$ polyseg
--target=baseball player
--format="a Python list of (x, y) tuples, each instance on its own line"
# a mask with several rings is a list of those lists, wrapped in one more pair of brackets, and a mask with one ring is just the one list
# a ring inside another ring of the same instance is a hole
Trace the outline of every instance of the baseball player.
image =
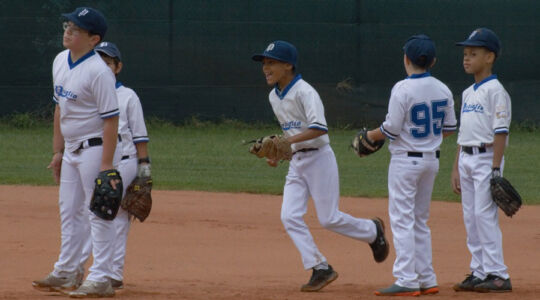
[[(284, 135), (292, 145), (293, 154), (284, 186), (281, 219), (288, 234), (301, 254), (303, 265), (306, 270), (313, 269), (310, 281), (301, 287), (302, 292), (316, 292), (336, 279), (338, 275), (317, 247), (303, 218), (307, 210), (307, 203), (310, 195), (313, 199), (320, 224), (325, 228), (352, 238), (369, 243), (376, 261), (381, 262), (387, 258), (389, 246), (384, 235), (384, 224), (378, 217), (372, 220), (356, 218), (339, 211), (339, 182), (338, 169), (334, 153), (329, 144), (328, 129), (325, 118), (323, 104), (316, 90), (303, 79), (300, 74), (296, 74), (297, 50), (292, 44), (284, 41), (275, 41), (270, 43), (262, 54), (252, 55), (253, 60), (262, 62), (262, 68), (267, 84), (274, 87), (269, 94), (269, 101), (283, 131)], [(275, 167), (279, 162), (267, 159), (269, 165)]]
[(503, 154), (508, 141), (508, 136), (511, 119), (511, 100), (505, 89), (491, 70), (500, 50), (500, 41), (493, 31), (486, 28), (478, 28), (471, 33), (467, 40), (456, 44), (464, 47), (463, 66), (466, 73), (474, 75), (475, 82), (462, 93), (461, 122), (457, 141), (458, 145), (452, 176), (452, 185), (454, 192), (461, 194), (464, 221), (467, 234), (467, 245), (472, 257), (470, 264), (470, 273), (464, 281), (453, 286), (455, 291), (499, 292), (511, 292), (512, 288), (508, 272), (503, 258), (502, 235), (498, 220), (498, 206), (493, 202), (490, 190), (490, 179), (494, 176), (501, 176), (504, 164)]
[[(149, 140), (144, 120), (142, 107), (139, 99), (136, 93), (131, 89), (124, 86), (120, 81), (116, 81), (116, 88), (120, 113), (118, 134), (121, 136), (121, 150), (122, 156), (118, 169), (123, 179), (127, 183), (131, 183), (136, 176), (142, 177), (151, 175), (147, 144)], [(118, 289), (123, 288), (123, 279), (124, 261), (126, 250), (127, 237), (130, 225), (128, 212), (121, 208), (113, 222), (116, 228), (116, 236), (115, 249), (112, 264), (112, 269), (111, 283), (113, 288)], [(121, 53), (115, 44), (110, 42), (102, 42), (95, 49), (116, 76), (121, 72), (123, 65), (121, 58)], [(129, 184), (124, 184), (124, 195), (126, 195), (126, 190)]]
[[(64, 24), (63, 45), (67, 49), (59, 53), (54, 60), (52, 69), (54, 90), (53, 100), (56, 104), (54, 116), (53, 147), (53, 157), (49, 166), (52, 170), (56, 182), (60, 183), (59, 196), (59, 204), (61, 223), (61, 247), (59, 257), (52, 272), (43, 279), (32, 282), (36, 289), (47, 291), (76, 290), (68, 294), (73, 297), (92, 297), (115, 296), (109, 279), (112, 275), (111, 262), (114, 246), (115, 228), (112, 222), (101, 219), (88, 210), (94, 187), (94, 180), (100, 171), (113, 169), (120, 158), (116, 147), (118, 140), (118, 122), (119, 108), (114, 84), (115, 76), (93, 49), (103, 38), (107, 29), (106, 21), (101, 12), (89, 7), (79, 7), (72, 12), (63, 15), (67, 20)], [(91, 238), (94, 259), (86, 280), (81, 284), (82, 276), (79, 269), (84, 243)]]
[(434, 181), (439, 169), (439, 149), (443, 138), (453, 133), (457, 125), (452, 94), (448, 87), (429, 73), (429, 69), (435, 64), (435, 44), (428, 36), (421, 34), (410, 37), (404, 45), (403, 65), (408, 76), (394, 85), (391, 92), (386, 119), (379, 128), (368, 132), (368, 139), (375, 141), (383, 140), (387, 137), (390, 141), (389, 149), (391, 157), (388, 173), (389, 205), (389, 213), (396, 257), (393, 268), (393, 274), (396, 280), (390, 287), (376, 291), (377, 296), (418, 296), (422, 294), (435, 294), (439, 292), (436, 276), (432, 264), (431, 232), (427, 224)]

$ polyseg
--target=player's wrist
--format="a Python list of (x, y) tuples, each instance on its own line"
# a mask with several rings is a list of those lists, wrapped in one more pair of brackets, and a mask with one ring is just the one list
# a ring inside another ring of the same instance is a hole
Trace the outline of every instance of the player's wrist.
[(150, 158), (148, 155), (147, 157), (139, 158), (138, 160), (138, 164), (149, 164), (151, 163)]

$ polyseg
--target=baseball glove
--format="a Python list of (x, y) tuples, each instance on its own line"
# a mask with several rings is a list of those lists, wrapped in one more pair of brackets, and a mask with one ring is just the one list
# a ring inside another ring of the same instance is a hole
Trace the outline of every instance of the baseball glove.
[(522, 204), (521, 196), (519, 194), (516, 189), (512, 186), (508, 180), (500, 176), (500, 172), (496, 172), (495, 169), (492, 177), (490, 181), (490, 188), (493, 200), (499, 207), (507, 216), (511, 217), (518, 211)]
[(366, 128), (362, 128), (356, 135), (353, 139), (351, 145), (355, 152), (359, 157), (363, 157), (371, 154), (377, 151), (384, 145), (385, 139), (377, 141), (372, 141), (368, 139), (367, 134), (368, 130)]
[(269, 136), (266, 136), (253, 141), (255, 143), (250, 147), (249, 152), (256, 155), (257, 157), (261, 158), (265, 157), (269, 159), (276, 160), (291, 160), (292, 156), (292, 152), (291, 143), (284, 137), (280, 135), (273, 135)]
[(131, 217), (139, 219), (140, 222), (144, 222), (150, 213), (152, 205), (151, 188), (152, 190), (152, 178), (149, 176), (144, 176), (140, 177), (138, 175), (128, 187), (125, 195), (121, 202), (121, 207), (128, 212)]
[[(105, 220), (112, 220), (115, 218), (119, 208), (123, 192), (123, 188), (122, 179), (119, 172), (115, 169), (111, 169), (109, 170), (101, 171), (95, 180), (95, 186), (92, 198), (90, 204), (90, 210), (97, 216)], [(111, 180), (120, 180), (116, 184), (116, 188), (114, 188), (110, 185)]]

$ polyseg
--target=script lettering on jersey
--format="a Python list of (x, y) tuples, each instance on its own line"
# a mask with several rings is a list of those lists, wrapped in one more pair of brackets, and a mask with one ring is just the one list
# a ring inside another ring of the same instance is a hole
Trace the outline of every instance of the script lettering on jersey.
[(62, 87), (63, 86), (58, 85), (56, 86), (55, 87), (55, 91), (59, 97), (64, 97), (68, 100), (74, 101), (77, 99), (77, 95), (74, 92), (66, 90)]
[(478, 104), (469, 104), (465, 103), (463, 107), (462, 113), (470, 112), (483, 113), (484, 113), (484, 109), (482, 105), (477, 103)]
[(282, 130), (286, 130), (284, 131), (294, 128), (301, 128), (302, 122), (300, 121), (288, 121), (290, 122), (285, 122), (281, 124)]

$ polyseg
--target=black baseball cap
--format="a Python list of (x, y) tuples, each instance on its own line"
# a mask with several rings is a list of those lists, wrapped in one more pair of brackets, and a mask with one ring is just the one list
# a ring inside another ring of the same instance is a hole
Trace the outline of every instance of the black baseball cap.
[(495, 33), (491, 30), (487, 28), (478, 28), (473, 31), (465, 41), (456, 43), (457, 46), (468, 46), (485, 47), (490, 51), (494, 52), (497, 57), (500, 53), (501, 44), (499, 39)]
[(264, 57), (270, 58), (289, 63), (296, 67), (298, 54), (295, 46), (288, 42), (280, 40), (278, 40), (269, 44), (265, 50), (260, 54), (256, 54), (251, 57), (255, 61), (262, 61)]
[(95, 51), (104, 53), (108, 56), (114, 58), (119, 58), (117, 59), (121, 61), (121, 54), (118, 48), (114, 43), (110, 42), (102, 42), (95, 47)]
[(66, 13), (62, 14), (62, 16), (73, 22), (77, 26), (90, 32), (98, 35), (103, 39), (107, 30), (107, 26), (105, 18), (103, 14), (99, 11), (95, 9), (88, 7), (77, 7), (74, 11), (70, 13)]
[[(404, 51), (407, 56), (415, 65), (428, 68), (431, 64), (436, 55), (435, 46), (434, 42), (425, 34), (418, 34), (410, 37), (406, 42), (403, 48)], [(422, 57), (426, 57), (423, 60)]]

